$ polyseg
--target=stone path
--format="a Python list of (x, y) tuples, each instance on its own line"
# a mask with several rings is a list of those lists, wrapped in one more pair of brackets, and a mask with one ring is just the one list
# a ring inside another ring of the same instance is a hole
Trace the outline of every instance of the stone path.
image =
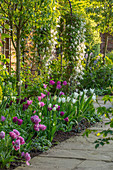
[[(101, 146), (97, 149), (95, 149), (95, 145), (93, 143), (98, 137), (92, 133), (92, 134), (89, 135), (89, 138), (84, 137), (83, 138), (82, 133), (77, 136), (74, 136), (67, 140), (63, 142), (46, 152), (36, 157), (35, 157), (30, 161), (31, 165), (29, 166), (22, 166), (15, 169), (16, 170), (113, 170), (113, 142), (112, 142), (108, 145), (106, 145), (102, 147)], [(91, 127), (91, 129), (103, 130), (103, 129), (107, 127), (103, 124), (108, 120), (104, 118), (103, 121), (103, 122), (96, 124), (95, 127)], [(102, 97), (99, 97), (99, 104), (100, 102), (101, 106), (104, 106), (104, 104), (102, 100), (101, 101)], [(110, 105), (109, 101), (107, 104), (106, 102), (106, 107), (109, 107)], [(98, 106), (95, 102), (95, 107), (99, 107)]]

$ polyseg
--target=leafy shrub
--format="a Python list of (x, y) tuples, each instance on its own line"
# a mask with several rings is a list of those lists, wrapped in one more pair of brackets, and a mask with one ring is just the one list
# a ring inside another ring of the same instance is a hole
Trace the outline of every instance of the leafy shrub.
[(99, 89), (103, 91), (104, 93), (105, 91), (109, 93), (109, 88), (107, 91), (107, 87), (112, 87), (113, 85), (113, 66), (112, 68), (113, 64), (112, 62), (107, 56), (106, 59), (106, 63), (107, 64), (103, 65), (102, 60), (102, 56), (98, 56), (93, 58), (92, 59), (88, 64), (87, 70), (84, 71), (83, 79), (81, 81), (80, 79), (81, 85), (78, 87), (82, 89), (86, 88), (90, 89), (88, 88), (95, 88), (97, 93), (99, 92)]
[[(103, 106), (104, 107), (99, 106), (97, 111), (101, 116), (105, 116), (108, 120), (109, 121), (104, 124), (107, 125), (111, 125), (109, 126), (111, 127), (106, 130), (102, 130), (102, 131), (97, 133), (97, 136), (101, 136), (101, 138), (99, 138), (94, 142), (95, 146), (95, 148), (97, 148), (101, 145), (102, 146), (106, 144), (109, 144), (111, 140), (113, 140), (112, 134), (113, 136), (113, 129), (112, 131), (113, 125), (113, 117), (112, 119), (113, 113), (113, 107), (111, 106), (112, 107), (107, 108)], [(107, 96), (104, 96), (102, 100), (104, 101), (104, 105), (108, 100), (111, 104), (112, 105), (113, 105), (113, 96), (105, 95)], [(88, 136), (92, 131), (97, 132), (97, 130), (90, 130), (88, 129), (84, 132), (83, 137), (85, 134), (88, 138)]]

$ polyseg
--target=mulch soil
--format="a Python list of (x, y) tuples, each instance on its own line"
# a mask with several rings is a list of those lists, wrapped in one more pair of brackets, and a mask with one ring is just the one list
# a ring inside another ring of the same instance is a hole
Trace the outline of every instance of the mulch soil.
[[(77, 126), (73, 127), (71, 131), (69, 132), (64, 132), (60, 131), (56, 132), (55, 137), (53, 139), (52, 143), (52, 147), (53, 147), (62, 142), (68, 139), (73, 136), (78, 136), (79, 134), (80, 133), (87, 128), (93, 125), (93, 123), (89, 123), (86, 119), (83, 119)], [(25, 165), (25, 163), (20, 160), (17, 160), (17, 162), (12, 162), (10, 168), (7, 169), (9, 170), (13, 170), (17, 167), (23, 165), (21, 164)], [(30, 152), (30, 154), (31, 158), (32, 158), (41, 154), (42, 153), (44, 152), (38, 150), (34, 150)], [(7, 168), (3, 169), (1, 170), (7, 170), (5, 169)]]

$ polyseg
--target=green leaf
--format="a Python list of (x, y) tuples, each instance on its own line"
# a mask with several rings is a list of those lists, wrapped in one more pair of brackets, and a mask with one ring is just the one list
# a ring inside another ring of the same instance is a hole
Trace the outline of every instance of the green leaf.
[(7, 33), (2, 33), (1, 36), (1, 40), (4, 40), (6, 38), (10, 38), (10, 35), (6, 34)]
[(96, 150), (99, 146), (99, 144), (96, 144), (95, 147)]

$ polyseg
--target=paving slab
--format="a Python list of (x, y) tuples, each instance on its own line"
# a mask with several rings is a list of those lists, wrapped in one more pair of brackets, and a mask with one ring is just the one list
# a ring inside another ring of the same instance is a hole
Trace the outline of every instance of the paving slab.
[[(88, 138), (82, 136), (82, 133), (79, 134), (70, 138), (47, 151), (43, 153), (36, 157), (32, 158), (30, 162), (30, 166), (24, 165), (21, 166), (16, 168), (15, 170), (64, 170), (113, 170), (113, 141), (108, 145), (101, 146), (97, 149), (95, 149), (94, 141), (101, 137), (96, 137), (96, 133), (92, 132), (89, 136)], [(104, 117), (103, 121), (98, 123), (94, 126), (89, 129), (95, 129), (99, 131), (109, 128), (109, 124), (107, 127), (105, 124), (109, 120), (105, 118)], [(111, 105), (108, 101), (106, 106), (102, 100), (102, 97), (99, 97), (99, 103), (103, 106), (110, 107)], [(99, 107), (98, 106), (95, 102), (95, 108)]]

